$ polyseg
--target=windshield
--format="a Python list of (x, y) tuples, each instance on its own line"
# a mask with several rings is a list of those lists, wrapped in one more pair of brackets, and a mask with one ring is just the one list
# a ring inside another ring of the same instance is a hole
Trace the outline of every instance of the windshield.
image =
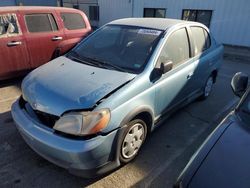
[(141, 28), (129, 26), (113, 25), (107, 25), (96, 32), (86, 40), (80, 43), (77, 47), (72, 50), (70, 54), (74, 56), (77, 56), (78, 60), (85, 60), (81, 62), (83, 63), (92, 62), (94, 66), (110, 67), (110, 68), (128, 72), (139, 73), (143, 70), (148, 59), (155, 46), (162, 31), (151, 29)]
[(250, 123), (250, 87), (247, 92), (248, 93), (246, 97), (242, 103), (240, 105), (239, 110), (239, 114), (242, 120), (246, 122)]

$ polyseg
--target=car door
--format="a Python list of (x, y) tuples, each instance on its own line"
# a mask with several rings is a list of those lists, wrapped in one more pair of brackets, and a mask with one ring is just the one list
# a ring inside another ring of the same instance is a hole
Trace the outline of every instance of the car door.
[(64, 53), (71, 49), (73, 47), (91, 32), (91, 27), (89, 22), (87, 18), (84, 14), (77, 11), (76, 12), (62, 11), (57, 11), (58, 17), (60, 17), (62, 22), (63, 26), (64, 33), (67, 41), (63, 43), (63, 46), (61, 46), (62, 50), (62, 53)]
[(46, 9), (46, 11), (22, 11), (23, 21), (26, 26), (26, 36), (27, 46), (29, 50), (30, 56), (30, 60), (32, 68), (34, 68), (48, 62), (55, 57), (58, 47), (63, 40), (64, 34), (62, 30), (59, 26), (55, 18), (55, 14), (53, 8), (52, 10)]
[(17, 12), (9, 12), (7, 13), (0, 13), (0, 79), (8, 78), (12, 76), (15, 76), (17, 72), (25, 70), (30, 68), (29, 59), (27, 51), (26, 43), (19, 23), (18, 18)]
[(175, 31), (169, 35), (157, 61), (156, 68), (160, 66), (162, 58), (165, 61), (173, 61), (173, 68), (168, 72), (162, 75), (155, 83), (155, 96), (156, 114), (159, 115), (163, 114), (167, 112), (185, 100), (192, 92), (190, 89), (193, 83), (192, 74), (193, 76), (194, 67), (193, 60), (191, 59), (189, 38), (188, 37), (187, 31), (185, 27), (184, 27)]
[(194, 81), (194, 83), (192, 86), (192, 90), (196, 90), (197, 91), (203, 88), (208, 78), (212, 72), (213, 59), (212, 61), (210, 58), (214, 56), (211, 52), (212, 49), (210, 48), (211, 44), (211, 40), (209, 34), (204, 28), (197, 26), (191, 26), (190, 28), (191, 36), (193, 42), (194, 64), (195, 68), (193, 77)]

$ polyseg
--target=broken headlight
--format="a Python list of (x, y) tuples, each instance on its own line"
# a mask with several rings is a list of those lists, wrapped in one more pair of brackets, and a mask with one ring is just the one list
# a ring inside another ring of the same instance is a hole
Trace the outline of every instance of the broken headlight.
[(110, 113), (109, 109), (102, 109), (97, 111), (81, 112), (77, 113), (77, 112), (65, 114), (56, 122), (53, 128), (54, 129), (61, 132), (73, 135), (80, 136), (95, 134), (99, 132), (106, 127), (109, 122), (110, 118)]

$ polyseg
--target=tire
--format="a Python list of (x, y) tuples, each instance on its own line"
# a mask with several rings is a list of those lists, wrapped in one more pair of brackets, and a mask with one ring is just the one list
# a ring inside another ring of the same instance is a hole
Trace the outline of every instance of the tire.
[(119, 155), (119, 159), (122, 164), (125, 164), (131, 161), (136, 157), (146, 138), (147, 132), (147, 128), (146, 124), (143, 120), (139, 119), (136, 119), (131, 121), (127, 124), (127, 128), (122, 137), (122, 139), (119, 149), (120, 147)]
[(203, 100), (207, 99), (210, 95), (213, 87), (214, 81), (214, 77), (211, 75), (210, 75), (205, 84), (203, 88), (203, 93), (200, 97), (199, 99)]

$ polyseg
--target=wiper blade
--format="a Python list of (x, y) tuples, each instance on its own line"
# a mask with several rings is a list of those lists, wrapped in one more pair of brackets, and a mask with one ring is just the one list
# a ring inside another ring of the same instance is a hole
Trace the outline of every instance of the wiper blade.
[(112, 68), (123, 72), (127, 72), (127, 70), (119, 66), (115, 65), (112, 64), (105, 61), (102, 61), (95, 58), (87, 58), (89, 59), (99, 64), (99, 65), (112, 67)]
[(109, 66), (117, 70), (124, 72), (129, 72), (124, 68), (120, 67), (106, 62), (104, 62), (104, 66), (105, 65)]
[(71, 59), (78, 62), (93, 66), (94, 64), (96, 67), (96, 63), (90, 62), (83, 59), (77, 52), (73, 51), (71, 51), (71, 52), (67, 54), (67, 58), (68, 57), (70, 56), (70, 60)]
[(84, 56), (80, 56), (77, 52), (73, 51), (70, 51), (67, 55), (68, 58), (70, 55), (71, 59), (72, 59), (81, 63), (82, 63), (94, 66), (102, 67), (106, 67), (108, 66), (113, 68), (114, 69), (124, 72), (128, 72), (127, 70), (123, 68), (109, 63), (105, 61), (101, 61), (95, 58)]

